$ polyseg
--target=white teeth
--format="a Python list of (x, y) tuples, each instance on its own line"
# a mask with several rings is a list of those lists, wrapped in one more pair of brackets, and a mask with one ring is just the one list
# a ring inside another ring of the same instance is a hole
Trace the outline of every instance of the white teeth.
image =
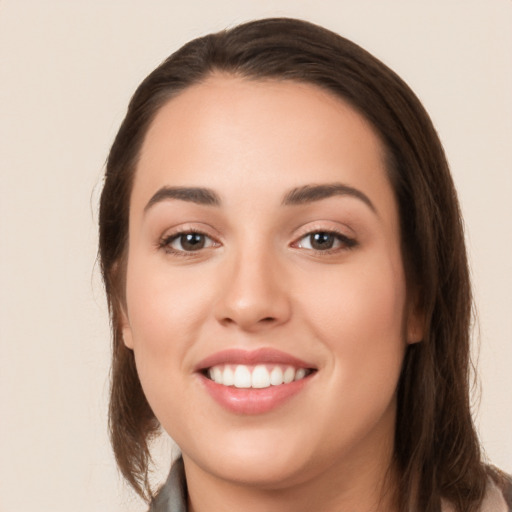
[(270, 374), (270, 384), (275, 386), (283, 384), (283, 372), (281, 368), (282, 367), (277, 366), (276, 365)]
[(296, 371), (294, 380), (299, 380), (305, 377), (306, 373), (306, 371), (304, 368), (300, 368)]
[(230, 386), (234, 385), (234, 375), (233, 371), (230, 366), (225, 366), (223, 373), (223, 379), (222, 384), (226, 386)]
[(251, 388), (251, 372), (246, 366), (242, 365), (238, 365), (235, 370), (234, 375), (234, 386), (237, 388)]
[(252, 375), (251, 381), (252, 385), (251, 388), (265, 388), (269, 387), (271, 383), (270, 381), (270, 377), (269, 373), (267, 369), (264, 365), (259, 365), (254, 368)]
[(289, 383), (293, 381), (295, 377), (295, 369), (292, 367), (290, 366), (286, 368), (286, 369), (283, 376), (284, 383)]
[(256, 366), (238, 365), (220, 365), (209, 368), (207, 373), (209, 378), (216, 383), (226, 386), (233, 386), (237, 388), (248, 388), (261, 389), (290, 383), (304, 378), (310, 373), (304, 368), (300, 368), (296, 369), (291, 366), (276, 365), (276, 366), (261, 364)]
[(213, 370), (213, 380), (217, 383), (221, 384), (223, 383), (222, 376), (222, 370), (218, 367), (214, 367)]

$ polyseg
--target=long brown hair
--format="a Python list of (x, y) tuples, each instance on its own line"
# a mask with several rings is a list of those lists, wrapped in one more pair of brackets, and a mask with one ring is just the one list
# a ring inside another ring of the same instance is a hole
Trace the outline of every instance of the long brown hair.
[(99, 252), (111, 317), (113, 337), (113, 353), (110, 416), (111, 439), (118, 464), (124, 476), (141, 496), (152, 497), (148, 481), (149, 439), (159, 430), (159, 425), (145, 397), (136, 372), (133, 353), (121, 342), (120, 315), (124, 299), (124, 275), (127, 244), (129, 200), (139, 152), (148, 128), (159, 109), (182, 90), (205, 79), (216, 70), (251, 79), (291, 80), (317, 85), (349, 103), (374, 126), (386, 150), (388, 174), (399, 206), (403, 252), (408, 284), (418, 291), (425, 318), (425, 336), (422, 342), (408, 346), (397, 391), (398, 401), (394, 457), (400, 476), (398, 491), (401, 511), (433, 512), (439, 510), (440, 498), (450, 500), (459, 512), (474, 512), (483, 498), (486, 482), (486, 469), (481, 460), (479, 445), (471, 417), (469, 394), (471, 294), (461, 217), (456, 194), (442, 146), (428, 115), (410, 88), (392, 71), (369, 53), (347, 39), (316, 25), (293, 19), (263, 19), (193, 40), (174, 53), (147, 77), (135, 92), (109, 155), (100, 207), (100, 237)]

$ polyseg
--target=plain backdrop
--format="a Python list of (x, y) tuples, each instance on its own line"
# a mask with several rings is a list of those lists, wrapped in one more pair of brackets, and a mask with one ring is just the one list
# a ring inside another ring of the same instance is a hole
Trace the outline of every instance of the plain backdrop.
[(459, 192), (464, 213), (479, 322), (473, 340), (481, 345), (478, 366), (482, 392), (475, 394), (475, 416), (485, 451), (492, 462), (512, 473), (512, 47), (512, 2), (508, 0), (334, 0), (246, 1), (224, 0), (153, 1), (75, 0), (0, 0), (0, 512), (139, 511), (146, 509), (122, 483), (109, 448), (106, 422), (110, 345), (106, 307), (96, 262), (97, 206), (105, 158), (134, 88), (156, 65), (185, 42), (200, 35), (258, 17), (287, 16), (303, 18), (330, 28), (362, 45), (399, 73), (413, 88), (431, 114), (444, 145)]

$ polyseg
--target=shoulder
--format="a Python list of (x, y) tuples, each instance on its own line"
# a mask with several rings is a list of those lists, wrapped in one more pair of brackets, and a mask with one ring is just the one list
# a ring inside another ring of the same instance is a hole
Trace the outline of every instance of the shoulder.
[[(512, 512), (512, 477), (503, 472), (497, 468), (492, 466), (487, 466), (486, 470), (487, 474), (487, 482), (483, 499), (477, 512)], [(446, 499), (441, 499), (441, 512), (456, 512), (456, 507)]]
[(488, 487), (482, 506), (482, 512), (493, 512), (495, 511), (512, 512), (512, 477), (495, 467), (492, 466), (488, 468), (490, 476)]

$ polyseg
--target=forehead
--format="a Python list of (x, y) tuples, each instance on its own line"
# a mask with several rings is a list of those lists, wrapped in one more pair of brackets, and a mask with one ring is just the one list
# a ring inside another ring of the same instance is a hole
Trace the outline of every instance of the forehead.
[(384, 164), (384, 151), (380, 140), (369, 122), (346, 102), (315, 85), (291, 81), (269, 80), (252, 80), (226, 75), (217, 74), (185, 90), (162, 107), (155, 117), (145, 137), (135, 177), (134, 194), (148, 197), (163, 185), (189, 186), (199, 181), (202, 186), (228, 188), (238, 192), (249, 185), (256, 188), (267, 186), (300, 186), (308, 183), (345, 181), (349, 185), (355, 185), (363, 179), (373, 181), (376, 188), (389, 186)]

